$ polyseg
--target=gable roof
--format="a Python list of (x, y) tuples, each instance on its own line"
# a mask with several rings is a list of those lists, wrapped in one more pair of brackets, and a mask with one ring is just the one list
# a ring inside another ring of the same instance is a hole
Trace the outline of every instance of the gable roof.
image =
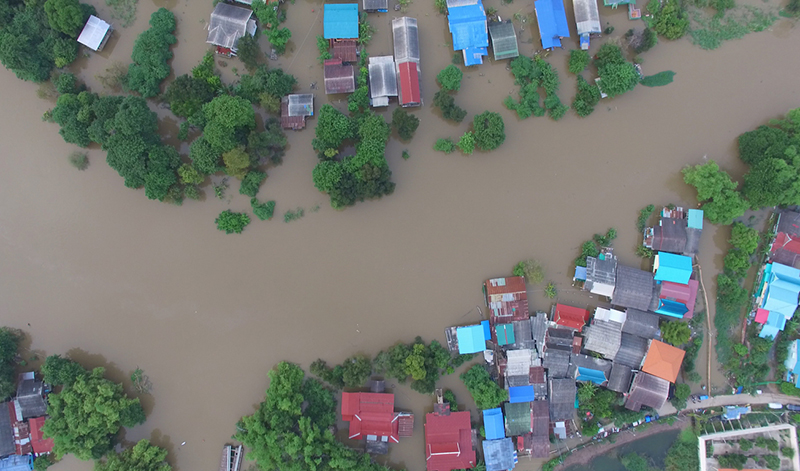
[(547, 331), (548, 319), (546, 314), (542, 312), (536, 312), (535, 315), (530, 317), (530, 321), (532, 333), (532, 338), (540, 358), (543, 356), (545, 339)]
[(494, 22), (489, 25), (489, 32), (492, 42), (492, 47), (495, 60), (501, 60), (518, 57), (519, 53), (517, 39), (513, 25), (510, 20), (500, 23)]
[(79, 43), (84, 45), (95, 51), (99, 50), (103, 44), (107, 34), (111, 31), (111, 25), (103, 20), (91, 14), (77, 39)]
[(399, 424), (396, 419), (397, 415), (394, 411), (394, 394), (387, 393), (343, 392), (341, 410), (343, 420), (349, 422), (349, 439), (365, 439), (369, 435), (378, 436), (380, 441), (399, 443)]
[(608, 297), (612, 297), (616, 280), (617, 260), (615, 256), (611, 255), (600, 254), (600, 258), (591, 257), (587, 257), (586, 276), (584, 285), (584, 289), (598, 295)]
[(607, 381), (611, 371), (612, 365), (610, 361), (597, 358), (582, 354), (572, 354), (570, 361), (570, 370), (569, 377), (574, 378), (578, 381), (590, 381), (595, 383), (601, 385)]
[(622, 332), (638, 336), (643, 338), (650, 339), (655, 338), (659, 329), (659, 319), (657, 315), (637, 309), (630, 308), (626, 310), (626, 320), (623, 325)]
[(420, 72), (418, 63), (409, 61), (397, 64), (397, 73), (399, 84), (399, 102), (401, 106), (416, 106), (421, 105), (422, 101), (420, 90), (419, 79)]
[(11, 422), (10, 407), (12, 407), (11, 402), (0, 403), (0, 456), (11, 455), (15, 453), (15, 449), (14, 434)]
[(238, 39), (248, 33), (248, 23), (253, 13), (252, 10), (220, 2), (215, 7), (210, 17), (208, 28), (207, 43), (230, 49), (234, 49)]
[(573, 0), (573, 6), (578, 35), (591, 34), (597, 34), (602, 32), (599, 15), (597, 0)]
[(486, 467), (486, 471), (501, 471), (513, 469), (516, 461), (516, 453), (514, 449), (513, 443), (510, 438), (495, 440), (484, 440), (482, 444), (484, 453), (484, 458)]
[(53, 448), (54, 442), (53, 438), (49, 438), (45, 439), (41, 431), (41, 427), (45, 424), (46, 417), (30, 418), (29, 420), (31, 445), (35, 454), (43, 454), (50, 453)]
[(32, 372), (20, 376), (17, 389), (17, 394), (15, 400), (15, 405), (22, 415), (23, 419), (42, 416), (47, 413), (47, 404), (43, 396), (44, 391), (43, 382), (35, 379)]
[(523, 349), (531, 349), (535, 348), (535, 343), (532, 336), (532, 331), (531, 318), (516, 321), (512, 321), (515, 342), (514, 343), (514, 348)]
[(514, 329), (512, 324), (496, 324), (495, 329), (498, 345), (502, 346), (515, 344)]
[(459, 354), (468, 354), (480, 352), (486, 349), (486, 340), (484, 337), (484, 330), (482, 325), (479, 324), (475, 325), (458, 327), (456, 331), (458, 343), (458, 348)]
[(388, 0), (363, 0), (362, 4), (362, 8), (366, 11), (375, 11), (388, 12)]
[(507, 360), (506, 375), (510, 376), (523, 375), (527, 378), (529, 375), (532, 364), (532, 358), (533, 352), (529, 349), (521, 349), (519, 350), (508, 350), (506, 353)]
[(687, 219), (679, 218), (662, 217), (658, 226), (653, 227), (653, 240), (650, 248), (656, 251), (662, 251), (682, 254), (685, 250), (687, 242)]
[(356, 87), (355, 76), (355, 72), (353, 66), (349, 64), (343, 64), (341, 59), (330, 59), (324, 61), (324, 82), (326, 94), (349, 93), (354, 92)]
[(509, 390), (509, 403), (519, 403), (530, 402), (535, 400), (534, 388), (532, 385), (528, 385), (524, 386), (510, 387)]
[(778, 213), (778, 221), (776, 230), (777, 234), (775, 239), (771, 247), (771, 260), (790, 266), (796, 266), (800, 260), (800, 213), (794, 211), (784, 210)]
[(642, 362), (648, 350), (648, 340), (644, 338), (627, 333), (623, 333), (621, 337), (620, 347), (614, 359), (614, 362), (638, 369), (642, 364)]
[(392, 25), (393, 43), (395, 62), (398, 64), (409, 61), (419, 63), (420, 59), (419, 36), (417, 19), (409, 17), (401, 17), (392, 19)]
[(567, 379), (550, 379), (549, 383), (550, 421), (552, 422), (572, 420), (575, 414), (575, 402), (577, 391), (576, 384), (573, 378)]
[(380, 97), (394, 97), (398, 95), (396, 68), (393, 56), (369, 56), (368, 62), (370, 98), (374, 99)]
[(514, 403), (509, 402), (504, 404), (507, 432), (507, 436), (517, 436), (532, 432), (531, 405), (531, 401)]
[(536, 436), (543, 436), (547, 437), (549, 434), (549, 423), (550, 419), (549, 410), (549, 404), (548, 400), (538, 400), (531, 403), (532, 433)]
[(632, 374), (632, 368), (621, 363), (613, 362), (611, 372), (608, 383), (606, 387), (610, 390), (620, 393), (627, 393), (631, 384)]
[(654, 268), (655, 274), (654, 279), (657, 281), (669, 281), (681, 284), (687, 284), (692, 274), (692, 259), (686, 256), (673, 254), (668, 252), (658, 252), (655, 256)]
[(323, 35), (325, 39), (356, 39), (359, 37), (358, 14), (358, 4), (354, 3), (348, 4), (324, 4)]
[(350, 62), (355, 63), (358, 59), (357, 44), (355, 39), (350, 39), (346, 40), (339, 40), (334, 42), (330, 50), (333, 58), (341, 59), (344, 63)]
[(561, 47), (561, 37), (570, 37), (563, 0), (535, 0), (534, 5), (543, 48), (548, 49), (555, 47)]
[(657, 340), (652, 340), (641, 371), (674, 383), (677, 378), (685, 353), (684, 351), (680, 349)]
[(629, 308), (633, 308), (645, 311), (649, 310), (650, 305), (653, 294), (653, 275), (648, 272), (622, 265), (619, 265), (617, 269), (617, 275), (615, 288), (612, 300), (613, 305)]
[(662, 300), (671, 300), (680, 303), (684, 308), (684, 312), (681, 313), (681, 317), (689, 319), (693, 317), (699, 283), (698, 280), (690, 279), (687, 284), (683, 285), (666, 281), (659, 283), (659, 298)]
[(524, 277), (506, 277), (486, 280), (484, 286), (487, 304), (491, 310), (493, 316), (503, 318), (513, 318), (520, 320), (529, 318), (527, 288)]
[(620, 348), (622, 324), (611, 321), (595, 320), (593, 323), (584, 329), (584, 349), (599, 353), (605, 357), (613, 359)]
[(543, 365), (548, 371), (548, 376), (551, 378), (565, 378), (569, 372), (570, 351), (556, 350), (548, 349), (545, 354), (543, 361)]
[(636, 374), (632, 383), (630, 392), (625, 402), (625, 407), (630, 410), (639, 411), (642, 406), (647, 406), (657, 410), (661, 408), (666, 401), (669, 392), (670, 382), (647, 373), (641, 372)]
[(485, 436), (487, 440), (493, 440), (505, 438), (505, 430), (502, 411), (499, 407), (490, 409), (483, 410), (483, 417)]
[(472, 467), (477, 463), (475, 451), (472, 447), (470, 413), (466, 411), (450, 412), (449, 415), (441, 415), (434, 413), (426, 413), (425, 434), (426, 456), (426, 470), (431, 471), (450, 471), (456, 469), (467, 469)]
[(456, 52), (463, 49), (465, 66), (481, 64), (483, 55), (487, 55), (488, 39), (488, 31), (485, 11), (481, 1), (466, 5), (453, 6), (448, 8), (448, 26), (451, 33), (453, 48)]
[(558, 303), (555, 308), (554, 322), (559, 325), (577, 330), (581, 329), (589, 319), (591, 314), (589, 310), (566, 305)]

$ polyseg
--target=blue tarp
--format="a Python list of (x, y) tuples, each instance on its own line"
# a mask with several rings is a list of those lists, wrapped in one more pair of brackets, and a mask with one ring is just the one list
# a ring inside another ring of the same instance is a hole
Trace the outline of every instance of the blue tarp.
[(493, 440), (505, 438), (505, 426), (501, 408), (494, 408), (494, 409), (483, 410), (483, 415), (485, 435), (487, 440)]
[(686, 256), (673, 254), (666, 252), (658, 252), (657, 256), (658, 267), (654, 279), (657, 281), (667, 281), (685, 285), (688, 283), (692, 273), (692, 259)]
[(458, 51), (464, 51), (464, 57), (465, 65), (476, 65), (482, 63), (482, 56), (488, 55), (488, 31), (485, 11), (482, 4), (479, 0), (476, 4), (452, 7), (448, 9), (448, 22), (453, 42), (453, 50)]
[(469, 326), (459, 327), (456, 330), (458, 344), (459, 354), (470, 354), (483, 351), (486, 347), (486, 342), (484, 336), (484, 330), (482, 325), (473, 325)]
[(688, 310), (688, 308), (682, 303), (670, 300), (664, 299), (660, 300), (659, 308), (655, 312), (659, 314), (665, 315), (676, 318), (682, 319)]
[(570, 37), (563, 0), (536, 0), (534, 3), (543, 49), (549, 49), (555, 47), (561, 47), (561, 43), (560, 38)]
[(358, 14), (358, 4), (324, 4), (324, 39), (356, 39), (359, 37)]
[(600, 385), (606, 382), (607, 380), (604, 372), (597, 370), (582, 367), (578, 367), (577, 372), (577, 381), (590, 381), (596, 384)]
[(517, 403), (530, 402), (535, 400), (534, 389), (533, 385), (524, 386), (509, 387), (509, 403)]
[(33, 469), (32, 462), (32, 455), (12, 455), (0, 460), (0, 470), (5, 471), (29, 471)]
[(586, 267), (578, 266), (576, 266), (575, 270), (574, 279), (584, 281), (586, 281), (587, 275), (587, 271)]
[(703, 229), (703, 218), (704, 214), (702, 210), (696, 209), (688, 209), (688, 228), (697, 229)]
[(491, 338), (491, 328), (490, 324), (488, 320), (481, 321), (481, 323), (483, 329), (483, 333), (485, 341), (486, 340), (490, 340)]

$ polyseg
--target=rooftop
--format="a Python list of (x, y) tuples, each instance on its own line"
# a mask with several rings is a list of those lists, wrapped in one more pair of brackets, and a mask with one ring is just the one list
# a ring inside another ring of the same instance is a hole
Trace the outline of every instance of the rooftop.
[(396, 419), (397, 415), (394, 411), (394, 394), (384, 393), (343, 392), (341, 408), (342, 420), (349, 422), (349, 439), (364, 439), (371, 435), (378, 437), (380, 441), (399, 443), (399, 424)]
[(666, 252), (658, 252), (655, 257), (654, 268), (655, 275), (654, 279), (657, 281), (668, 281), (680, 284), (687, 284), (692, 274), (692, 259), (686, 256), (673, 254)]
[(11, 404), (8, 402), (0, 403), (0, 456), (10, 455), (15, 453), (14, 433), (11, 422), (10, 408)]
[(54, 443), (53, 438), (44, 438), (41, 429), (47, 419), (43, 417), (29, 419), (31, 445), (35, 454), (44, 454), (49, 453), (52, 451)]
[(370, 98), (374, 99), (386, 97), (386, 102), (388, 105), (388, 97), (394, 97), (398, 95), (396, 68), (393, 56), (370, 56), (368, 66), (369, 76)]
[(519, 53), (517, 39), (513, 25), (509, 19), (505, 22), (499, 23), (494, 22), (489, 25), (489, 32), (492, 42), (492, 47), (495, 60), (503, 60), (518, 57)]
[(448, 7), (448, 23), (452, 38), (453, 49), (465, 51), (464, 56), (464, 62), (466, 66), (481, 64), (483, 55), (487, 55), (488, 41), (488, 30), (486, 20), (486, 14), (482, 4), (479, 0), (475, 3)]
[(628, 396), (625, 403), (626, 408), (636, 411), (640, 410), (643, 405), (657, 410), (663, 406), (667, 399), (670, 386), (669, 381), (651, 375), (643, 372), (638, 372), (635, 376)]
[(355, 72), (353, 66), (349, 64), (344, 65), (340, 59), (330, 59), (324, 61), (324, 81), (326, 94), (349, 93), (354, 92), (356, 87), (355, 78)]
[(16, 406), (22, 414), (23, 419), (44, 416), (47, 412), (47, 404), (43, 396), (44, 392), (43, 382), (38, 380), (33, 377), (33, 373), (20, 375), (15, 401)]
[(622, 364), (636, 369), (640, 368), (648, 350), (648, 339), (627, 333), (623, 333), (621, 337), (620, 347), (614, 359), (615, 363)]
[(571, 351), (556, 350), (548, 349), (545, 353), (543, 361), (543, 365), (548, 371), (548, 376), (551, 378), (566, 378), (568, 374)]
[(615, 256), (602, 254), (600, 258), (591, 257), (587, 257), (586, 278), (584, 289), (598, 295), (608, 297), (612, 297), (616, 280), (617, 260)]
[(470, 354), (484, 351), (486, 348), (486, 342), (484, 328), (480, 323), (476, 325), (458, 327), (456, 331), (458, 342), (458, 348), (459, 354)]
[(491, 409), (483, 410), (483, 417), (485, 436), (487, 440), (492, 440), (505, 438), (505, 429), (502, 411), (499, 407)]
[(509, 402), (504, 404), (507, 432), (507, 436), (518, 436), (532, 432), (531, 401), (514, 403)]
[(358, 4), (353, 3), (347, 4), (325, 4), (324, 9), (323, 34), (325, 39), (356, 39), (359, 37), (358, 14)]
[(449, 471), (457, 469), (468, 469), (474, 467), (477, 462), (475, 451), (472, 445), (470, 412), (466, 411), (450, 412), (448, 416), (431, 413), (426, 414), (425, 433), (426, 455), (426, 470), (431, 471)]
[(363, 0), (362, 5), (364, 11), (368, 11), (373, 12), (377, 11), (384, 12), (388, 12), (388, 0)]
[(85, 25), (77, 39), (79, 43), (95, 51), (101, 50), (105, 40), (111, 29), (111, 25), (103, 20), (91, 14)]
[(598, 34), (602, 32), (597, 2), (597, 0), (573, 0), (573, 7), (578, 35), (589, 34)]
[(613, 359), (620, 348), (622, 324), (611, 321), (596, 320), (584, 329), (584, 349), (598, 353), (607, 358)]
[(543, 49), (549, 49), (555, 47), (561, 47), (561, 42), (559, 38), (570, 37), (563, 0), (535, 0), (534, 5)]
[(626, 310), (626, 320), (623, 326), (622, 332), (638, 336), (643, 338), (650, 339), (655, 338), (659, 330), (659, 319), (657, 315), (637, 309), (630, 308)]
[(581, 330), (590, 317), (590, 311), (588, 310), (562, 304), (555, 304), (554, 322), (559, 325), (577, 330)]
[(496, 278), (488, 280), (484, 283), (487, 304), (491, 310), (493, 316), (504, 318), (515, 318), (515, 320), (520, 320), (529, 318), (527, 289), (524, 277), (508, 277), (504, 278)]
[(622, 307), (638, 309), (642, 311), (648, 311), (653, 295), (653, 275), (645, 271), (622, 265), (619, 265), (617, 269), (617, 276), (615, 288), (611, 304)]
[(577, 391), (575, 380), (571, 378), (566, 379), (551, 379), (549, 385), (550, 419), (551, 422), (566, 421), (573, 419), (575, 412), (575, 403)]
[(611, 372), (608, 383), (606, 387), (610, 390), (620, 393), (628, 393), (631, 384), (632, 374), (632, 368), (621, 363), (613, 362)]
[(517, 456), (511, 438), (506, 438), (497, 440), (484, 440), (483, 443), (484, 458), (486, 466), (486, 471), (499, 471), (512, 470), (517, 462)]
[(672, 346), (657, 340), (652, 340), (641, 370), (652, 375), (670, 382), (674, 382), (677, 378), (685, 353), (683, 350)]
[(248, 33), (248, 30), (253, 30), (250, 23), (253, 12), (251, 9), (236, 6), (221, 2), (216, 5), (211, 15), (208, 27), (207, 43), (230, 49), (235, 49), (236, 44), (241, 37)]

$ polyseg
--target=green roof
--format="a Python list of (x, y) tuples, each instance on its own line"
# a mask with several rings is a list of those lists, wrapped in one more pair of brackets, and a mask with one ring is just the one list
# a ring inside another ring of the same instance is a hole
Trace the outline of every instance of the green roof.
[(507, 403), (504, 405), (507, 431), (509, 436), (518, 436), (532, 431), (531, 426), (531, 406), (530, 402), (524, 402), (520, 403)]
[(501, 346), (513, 344), (515, 343), (515, 339), (514, 332), (512, 324), (499, 324), (495, 326), (498, 343)]
[(491, 37), (494, 56), (496, 60), (500, 60), (514, 58), (519, 56), (518, 44), (516, 35), (514, 29), (513, 24), (508, 21), (503, 23), (494, 23), (489, 26), (489, 32)]

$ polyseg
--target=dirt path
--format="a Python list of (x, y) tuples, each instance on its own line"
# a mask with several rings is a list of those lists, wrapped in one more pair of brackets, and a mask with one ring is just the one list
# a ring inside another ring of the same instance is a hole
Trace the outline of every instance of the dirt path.
[(702, 269), (699, 263), (697, 265), (701, 290), (702, 288), (705, 303), (707, 327), (707, 340), (706, 344), (707, 354), (707, 370), (706, 385), (710, 388), (711, 380), (712, 350), (713, 350), (712, 341), (713, 332), (711, 321), (712, 316), (711, 307), (708, 301), (707, 291), (705, 288), (703, 280)]

